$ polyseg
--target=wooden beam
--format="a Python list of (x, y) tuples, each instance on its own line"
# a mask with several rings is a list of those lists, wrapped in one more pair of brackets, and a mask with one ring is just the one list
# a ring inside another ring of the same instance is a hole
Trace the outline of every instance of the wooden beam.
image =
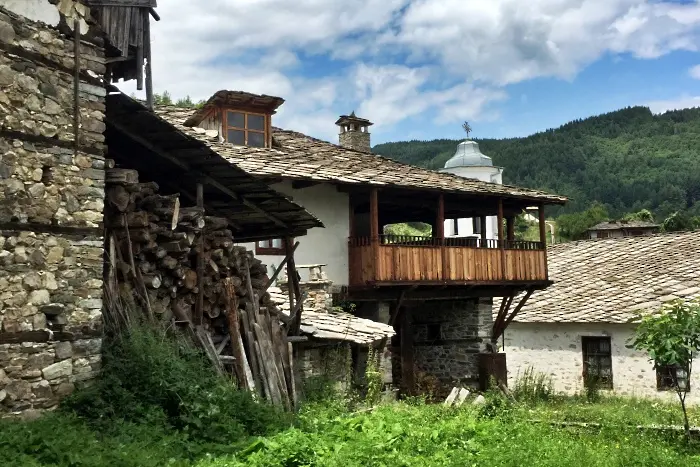
[[(204, 289), (204, 237), (205, 233), (203, 228), (199, 233), (197, 260), (197, 276), (198, 294), (197, 298), (195, 324), (198, 325), (203, 325)], [(196, 197), (197, 207), (204, 210), (203, 183), (197, 183), (196, 188)], [(232, 336), (232, 338), (236, 338), (236, 336)]]
[(242, 195), (236, 193), (207, 174), (193, 169), (186, 163), (154, 146), (150, 142), (139, 136), (134, 134), (128, 129), (111, 119), (106, 122), (118, 131), (124, 134), (130, 138), (135, 142), (141, 145), (155, 154), (167, 160), (193, 176), (224, 193), (233, 199), (239, 201), (246, 206), (262, 215), (277, 225), (284, 228), (289, 228), (284, 222), (248, 200)]
[(380, 241), (378, 203), (378, 190), (376, 187), (372, 187), (370, 194), (370, 240), (372, 248), (372, 255), (374, 267), (374, 275), (375, 279), (379, 277), (379, 243)]
[(501, 277), (504, 281), (506, 278), (506, 264), (505, 241), (503, 221), (504, 216), (503, 213), (503, 200), (499, 198), (498, 202), (497, 231), (498, 245), (501, 255)]
[[(263, 291), (264, 294), (274, 282), (277, 277), (289, 260), (290, 256), (290, 253), (288, 253), (283, 260), (278, 266), (274, 272), (272, 276), (268, 281)], [(296, 249), (299, 245), (298, 240), (294, 245), (292, 249), (291, 254), (293, 254)]]
[(445, 205), (444, 196), (441, 192), (438, 197), (438, 206), (436, 224), (436, 235), (439, 240), (441, 257), (441, 269), (440, 273), (442, 280), (448, 280), (449, 276), (448, 273), (445, 242), (444, 240), (445, 236), (444, 230), (445, 218)]
[(539, 227), (540, 242), (542, 243), (543, 248), (545, 252), (544, 265), (545, 263), (545, 277), (549, 278), (548, 277), (548, 265), (547, 254), (546, 231), (546, 227), (544, 207), (544, 203), (540, 203), (538, 207)]
[(413, 340), (412, 313), (410, 309), (401, 314), (401, 323), (400, 344), (402, 385), (408, 396), (413, 395), (415, 388), (414, 355)]
[[(146, 81), (146, 100), (148, 109), (152, 111), (154, 102), (152, 67), (152, 51), (150, 27), (150, 17), (145, 14), (144, 21), (144, 37), (146, 61), (145, 77)], [(159, 17), (155, 19), (159, 21)]]
[(485, 216), (480, 216), (481, 236), (482, 247), (486, 247), (487, 241), (487, 234), (486, 225), (487, 217)]
[(502, 324), (505, 320), (513, 300), (514, 300), (515, 295), (508, 296), (504, 296), (502, 299), (501, 305), (495, 321), (492, 327), (492, 342), (495, 342), (500, 335), (501, 334), (500, 329)]
[(515, 219), (513, 216), (509, 216), (506, 218), (507, 232), (506, 237), (509, 242), (511, 242), (515, 240), (515, 234), (514, 229)]
[(290, 313), (291, 323), (288, 329), (288, 335), (299, 335), (300, 329), (301, 318), (303, 311), (303, 298), (301, 294), (300, 286), (295, 263), (292, 244), (292, 239), (286, 236), (284, 239), (285, 248), (288, 259), (287, 263), (288, 267), (288, 281), (290, 305)]
[(514, 319), (526, 303), (530, 296), (532, 295), (533, 291), (532, 289), (529, 289), (513, 311), (504, 323), (500, 331), (501, 335)]

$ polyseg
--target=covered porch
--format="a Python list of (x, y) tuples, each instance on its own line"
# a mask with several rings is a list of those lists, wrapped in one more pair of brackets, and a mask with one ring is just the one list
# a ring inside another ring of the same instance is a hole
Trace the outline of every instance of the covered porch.
[[(546, 286), (548, 282), (544, 206), (543, 201), (503, 196), (467, 196), (463, 194), (420, 192), (372, 187), (365, 193), (351, 194), (349, 252), (349, 287), (354, 288), (374, 288), (383, 286), (440, 285), (468, 286), (473, 285), (537, 285)], [(497, 217), (497, 239), (488, 239), (484, 228), (479, 236), (459, 237), (446, 237), (444, 231), (445, 219), (472, 218), (480, 219), (480, 224), (485, 225), (488, 216)], [(525, 209), (534, 206), (538, 209), (539, 241), (521, 241), (515, 239), (515, 218)], [(384, 235), (384, 226), (401, 222), (422, 222), (432, 225), (432, 236)]]

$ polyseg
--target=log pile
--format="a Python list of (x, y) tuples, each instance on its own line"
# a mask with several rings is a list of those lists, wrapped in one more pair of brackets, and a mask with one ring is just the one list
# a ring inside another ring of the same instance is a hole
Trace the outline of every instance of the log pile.
[[(145, 311), (154, 319), (187, 327), (217, 369), (233, 371), (240, 386), (285, 408), (292, 409), (296, 401), (291, 354), (291, 344), (287, 342), (285, 325), (290, 319), (280, 312), (271, 301), (267, 291), (269, 279), (266, 266), (244, 247), (236, 245), (227, 219), (206, 215), (203, 208), (181, 206), (179, 195), (160, 195), (157, 183), (139, 183), (137, 171), (127, 169), (109, 169), (107, 173), (105, 220), (108, 236), (114, 243), (112, 263), (112, 271), (118, 283), (131, 284)], [(200, 293), (204, 298), (198, 306)]]

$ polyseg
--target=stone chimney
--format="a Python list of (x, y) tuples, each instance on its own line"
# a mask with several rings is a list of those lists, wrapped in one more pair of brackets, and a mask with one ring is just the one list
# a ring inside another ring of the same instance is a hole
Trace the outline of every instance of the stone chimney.
[(371, 152), (370, 135), (368, 129), (373, 123), (366, 119), (357, 117), (353, 111), (350, 115), (343, 115), (334, 123), (340, 127), (339, 140), (340, 146), (351, 149), (363, 152)]

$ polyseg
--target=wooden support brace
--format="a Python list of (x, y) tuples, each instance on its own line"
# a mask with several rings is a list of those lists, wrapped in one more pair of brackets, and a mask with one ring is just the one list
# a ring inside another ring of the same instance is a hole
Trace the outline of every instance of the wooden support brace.
[(296, 249), (299, 245), (298, 240), (293, 246), (291, 253), (288, 252), (283, 260), (278, 266), (264, 288), (263, 293), (266, 292), (276, 279), (293, 254)]

